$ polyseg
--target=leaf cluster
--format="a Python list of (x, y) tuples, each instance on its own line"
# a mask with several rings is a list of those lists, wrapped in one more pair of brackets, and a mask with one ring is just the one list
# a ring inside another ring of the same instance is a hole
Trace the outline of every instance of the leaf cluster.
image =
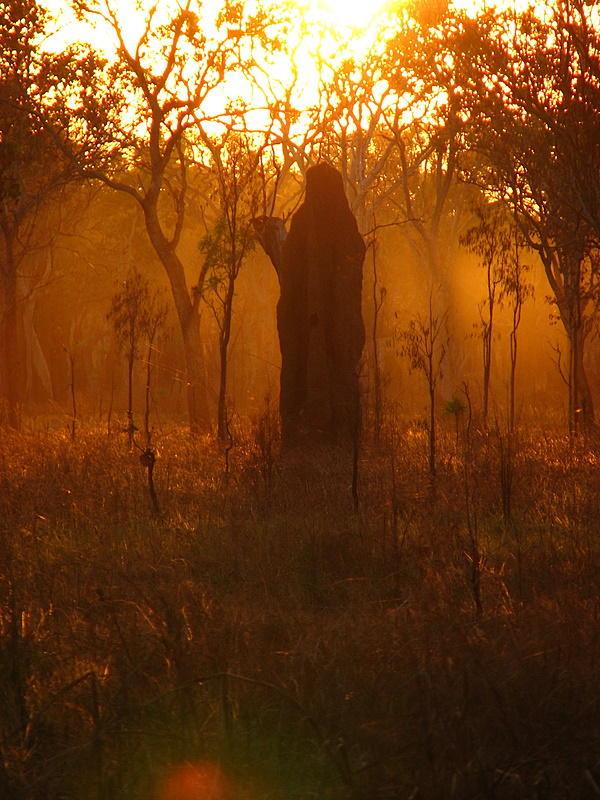
[(435, 386), (443, 376), (442, 366), (446, 356), (449, 342), (446, 332), (447, 313), (439, 314), (434, 313), (430, 300), (429, 313), (427, 317), (418, 314), (409, 321), (406, 327), (397, 331), (396, 336), (399, 343), (399, 354), (408, 359), (411, 371), (418, 371), (422, 372), (431, 386)]
[(122, 282), (120, 289), (113, 296), (110, 309), (106, 318), (111, 322), (120, 348), (133, 360), (139, 356), (139, 347), (143, 339), (153, 339), (158, 328), (163, 325), (167, 314), (167, 308), (159, 293), (151, 288), (148, 279), (136, 270), (132, 270), (126, 280)]

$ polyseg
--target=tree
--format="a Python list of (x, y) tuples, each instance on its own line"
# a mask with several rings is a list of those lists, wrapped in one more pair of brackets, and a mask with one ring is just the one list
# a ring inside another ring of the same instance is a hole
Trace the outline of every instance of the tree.
[[(33, 326), (33, 305), (31, 301), (37, 287), (47, 276), (48, 260), (38, 258), (35, 266), (33, 256), (51, 243), (53, 236), (48, 218), (51, 201), (69, 184), (79, 178), (57, 148), (54, 134), (67, 108), (57, 100), (48, 109), (47, 126), (42, 126), (34, 110), (44, 92), (60, 84), (67, 89), (72, 88), (77, 70), (85, 74), (85, 55), (79, 50), (71, 49), (68, 64), (45, 53), (40, 46), (49, 24), (48, 14), (33, 0), (16, 3), (0, 0), (0, 390), (7, 404), (8, 422), (15, 427), (18, 423), (18, 406), (24, 398), (26, 367), (36, 353), (43, 370), (44, 365)], [(81, 143), (81, 153), (88, 152), (87, 146)]]
[[(396, 118), (406, 111), (414, 96), (410, 90), (400, 99), (396, 86), (387, 81), (390, 65), (381, 41), (377, 41), (359, 57), (349, 57), (330, 63), (324, 57), (320, 62), (321, 80), (319, 88), (319, 105), (313, 115), (312, 124), (318, 156), (339, 168), (350, 206), (356, 218), (361, 234), (366, 235), (369, 231), (373, 217), (384, 203), (389, 192), (390, 172), (383, 192), (382, 178), (395, 147), (394, 141), (388, 134), (390, 116)], [(385, 38), (386, 32), (382, 30), (381, 38)], [(405, 89), (411, 83), (407, 78)]]
[(598, 37), (587, 5), (556, 0), (544, 7), (544, 16), (532, 9), (522, 13), (486, 11), (475, 20), (459, 19), (452, 49), (468, 97), (470, 137), (480, 161), (469, 164), (470, 178), (509, 204), (529, 248), (537, 252), (543, 265), (557, 311), (569, 342), (569, 431), (593, 425), (595, 411), (585, 368), (585, 348), (595, 313), (598, 276), (598, 177), (600, 173), (600, 144), (597, 133), (600, 126), (599, 81), (597, 62)]
[(206, 254), (205, 267), (207, 289), (203, 289), (202, 295), (213, 311), (219, 331), (219, 354), (220, 372), (217, 417), (217, 431), (219, 440), (224, 441), (229, 437), (227, 406), (228, 357), (232, 328), (232, 321), (236, 282), (244, 260), (254, 245), (255, 237), (252, 222), (256, 215), (261, 185), (256, 179), (261, 161), (261, 148), (253, 150), (248, 138), (230, 131), (218, 140), (205, 136), (205, 145), (210, 152), (212, 165), (215, 174), (218, 215), (214, 229), (201, 241), (201, 248)]
[(433, 290), (430, 291), (426, 318), (419, 314), (409, 320), (408, 326), (399, 330), (397, 334), (400, 345), (400, 354), (408, 359), (411, 371), (420, 371), (427, 381), (429, 413), (428, 428), (428, 458), (429, 470), (432, 480), (436, 475), (436, 396), (438, 384), (443, 375), (443, 365), (448, 349), (448, 338), (446, 330), (447, 312), (440, 314), (434, 309)]
[(461, 244), (480, 257), (481, 266), (486, 270), (486, 298), (479, 308), (483, 349), (483, 422), (487, 424), (490, 388), (495, 313), (496, 307), (508, 302), (511, 306), (511, 328), (509, 340), (510, 356), (509, 397), (508, 410), (509, 430), (513, 431), (515, 423), (515, 389), (518, 348), (518, 329), (520, 324), (523, 303), (532, 290), (525, 277), (528, 267), (521, 261), (521, 251), (523, 247), (523, 238), (510, 214), (510, 210), (502, 205), (483, 202), (474, 208), (476, 223), (461, 236)]
[(153, 340), (156, 334), (157, 314), (152, 312), (156, 302), (151, 293), (148, 281), (134, 268), (113, 297), (110, 310), (106, 317), (111, 321), (120, 347), (126, 357), (128, 398), (127, 414), (128, 422), (127, 429), (129, 445), (132, 446), (135, 432), (137, 428), (134, 423), (133, 400), (133, 375), (135, 362), (140, 356), (140, 349), (144, 338)]
[[(458, 166), (467, 146), (465, 135), (465, 101), (460, 76), (455, 69), (445, 41), (453, 19), (446, 3), (442, 3), (435, 14), (429, 15), (421, 4), (399, 10), (397, 31), (386, 44), (387, 78), (397, 97), (396, 105), (387, 111), (387, 134), (395, 145), (386, 169), (388, 206), (416, 258), (424, 277), (423, 286), (439, 286), (439, 297), (448, 315), (448, 323), (453, 324), (453, 288), (452, 269), (460, 232), (467, 218), (471, 193), (459, 180)], [(447, 372), (455, 383), (459, 370), (459, 357), (452, 345), (448, 352)]]
[[(148, 237), (168, 277), (181, 332), (186, 362), (189, 419), (192, 429), (206, 429), (209, 424), (199, 323), (200, 279), (190, 288), (181, 250), (188, 200), (188, 170), (191, 152), (198, 137), (198, 128), (220, 119), (228, 124), (224, 83), (234, 71), (242, 73), (252, 63), (252, 49), (243, 44), (260, 41), (268, 24), (265, 12), (249, 14), (242, 0), (225, 0), (220, 10), (211, 14), (210, 9), (191, 0), (170, 9), (155, 4), (146, 11), (138, 10), (141, 32), (133, 42), (129, 29), (119, 15), (117, 4), (107, 0), (73, 1), (83, 20), (96, 20), (107, 28), (116, 45), (116, 51), (105, 71), (103, 114), (98, 114), (97, 99), (83, 93), (76, 111), (89, 137), (109, 142), (110, 160), (99, 166), (77, 160), (83, 174), (128, 195), (142, 207)], [(217, 107), (207, 105), (220, 93)]]
[(557, 76), (556, 84), (560, 86), (562, 97), (562, 113), (548, 116), (536, 103), (531, 105), (532, 112), (542, 115), (546, 124), (553, 130), (568, 158), (570, 168), (564, 175), (571, 198), (581, 216), (592, 231), (597, 246), (600, 239), (600, 144), (597, 133), (600, 122), (600, 31), (597, 14), (594, 4), (581, 0), (554, 0), (549, 19), (543, 32), (558, 30), (553, 55), (554, 72)]
[(475, 214), (478, 219), (477, 224), (469, 229), (461, 238), (461, 244), (479, 256), (481, 263), (486, 273), (486, 298), (479, 306), (482, 346), (483, 368), (483, 424), (487, 426), (494, 331), (495, 314), (501, 280), (501, 263), (500, 220), (497, 215), (490, 213), (483, 207), (475, 208)]
[(168, 312), (167, 306), (162, 302), (162, 298), (157, 293), (151, 294), (149, 304), (146, 310), (146, 328), (145, 332), (147, 343), (144, 418), (144, 430), (147, 450), (151, 448), (151, 439), (150, 420), (152, 377), (156, 347), (156, 343), (158, 336), (165, 324)]
[(511, 329), (509, 337), (510, 361), (508, 422), (509, 432), (514, 432), (516, 423), (516, 377), (518, 353), (518, 333), (521, 321), (523, 305), (526, 299), (533, 294), (533, 287), (526, 277), (530, 266), (522, 261), (522, 255), (524, 248), (523, 238), (517, 226), (512, 224), (503, 240), (503, 245), (506, 249), (505, 269), (502, 277), (501, 300), (509, 302), (511, 306)]

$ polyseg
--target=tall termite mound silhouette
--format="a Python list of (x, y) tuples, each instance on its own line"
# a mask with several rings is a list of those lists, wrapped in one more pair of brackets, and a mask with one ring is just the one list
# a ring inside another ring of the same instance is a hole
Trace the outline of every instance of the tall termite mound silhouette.
[[(307, 170), (304, 202), (292, 217), (290, 230), (276, 259), (269, 253), (279, 275), (280, 295), (277, 310), (277, 321), (281, 353), (280, 411), (282, 430), (282, 446), (286, 449), (299, 445), (330, 443), (342, 444), (352, 440), (356, 432), (360, 413), (359, 380), (359, 364), (365, 340), (365, 333), (361, 310), (362, 274), (365, 246), (346, 197), (340, 173), (328, 164), (322, 163)], [(254, 223), (261, 242), (270, 223), (281, 228), (281, 220), (261, 218)]]

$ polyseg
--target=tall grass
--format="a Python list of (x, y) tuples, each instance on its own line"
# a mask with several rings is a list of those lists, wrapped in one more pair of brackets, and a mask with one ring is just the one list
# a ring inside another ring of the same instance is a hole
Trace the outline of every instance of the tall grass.
[(358, 511), (352, 493), (353, 457), (327, 450), (278, 459), (264, 433), (238, 432), (226, 460), (218, 444), (173, 430), (158, 437), (155, 482), (162, 514), (157, 515), (148, 495), (146, 469), (121, 438), (81, 427), (76, 441), (58, 433), (5, 434), (0, 443), (0, 797), (15, 800), (163, 800), (159, 786), (177, 764), (219, 764), (234, 798), (269, 800), (324, 798), (591, 798), (600, 795), (600, 570), (600, 484), (597, 452), (582, 446), (575, 452), (563, 436), (523, 432), (512, 454), (510, 517), (503, 501), (504, 454), (495, 435), (473, 434), (464, 448), (451, 430), (439, 440), (439, 468), (434, 491), (429, 482), (424, 431), (407, 428), (382, 433), (379, 444), (363, 443), (358, 475)]

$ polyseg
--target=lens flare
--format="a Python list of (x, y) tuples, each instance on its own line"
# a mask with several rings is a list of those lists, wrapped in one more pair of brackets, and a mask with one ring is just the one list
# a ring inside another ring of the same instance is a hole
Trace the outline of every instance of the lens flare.
[(358, 28), (367, 27), (372, 19), (386, 4), (386, 0), (309, 0), (307, 6), (312, 14), (329, 26), (336, 26)]
[(232, 785), (219, 765), (208, 761), (176, 766), (164, 777), (159, 786), (156, 795), (156, 800), (231, 800), (233, 796)]

